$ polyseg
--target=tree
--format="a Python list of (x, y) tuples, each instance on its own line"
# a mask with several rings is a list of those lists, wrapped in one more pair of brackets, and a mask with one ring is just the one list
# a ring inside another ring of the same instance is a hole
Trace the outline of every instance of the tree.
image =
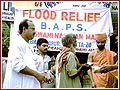
[(8, 55), (9, 48), (10, 38), (10, 28), (7, 23), (8, 22), (2, 21), (2, 57), (7, 57)]

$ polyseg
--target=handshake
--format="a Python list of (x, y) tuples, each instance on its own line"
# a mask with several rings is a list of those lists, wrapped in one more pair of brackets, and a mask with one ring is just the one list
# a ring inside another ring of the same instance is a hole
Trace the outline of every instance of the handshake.
[(50, 79), (51, 78), (50, 73), (46, 70), (43, 72), (41, 72), (41, 76), (42, 74), (45, 78)]
[(51, 76), (49, 72), (48, 71), (44, 71), (42, 72), (37, 72), (35, 75), (36, 78), (41, 84), (45, 82), (48, 83), (51, 81)]
[[(47, 79), (47, 83), (49, 83), (51, 80), (51, 76), (49, 72), (47, 71), (43, 71), (45, 72), (41, 72), (41, 75), (45, 77)], [(41, 82), (44, 83), (44, 82), (45, 81)]]

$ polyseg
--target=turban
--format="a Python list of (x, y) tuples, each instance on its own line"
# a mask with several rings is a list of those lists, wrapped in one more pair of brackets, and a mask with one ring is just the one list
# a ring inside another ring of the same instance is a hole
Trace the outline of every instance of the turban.
[(95, 35), (95, 40), (106, 40), (107, 38), (107, 36), (105, 32), (101, 32), (96, 34)]

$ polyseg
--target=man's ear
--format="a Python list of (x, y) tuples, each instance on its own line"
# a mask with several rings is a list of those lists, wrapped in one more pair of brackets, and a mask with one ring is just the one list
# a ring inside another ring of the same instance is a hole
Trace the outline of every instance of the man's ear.
[(24, 33), (26, 28), (24, 27), (23, 27), (23, 31)]

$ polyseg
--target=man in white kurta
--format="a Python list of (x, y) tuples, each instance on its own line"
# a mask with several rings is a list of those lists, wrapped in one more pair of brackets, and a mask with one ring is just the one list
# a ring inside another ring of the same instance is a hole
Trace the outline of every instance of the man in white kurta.
[(3, 87), (4, 88), (40, 88), (40, 86), (39, 82), (34, 76), (30, 76), (25, 74), (20, 73), (20, 70), (24, 69), (26, 66), (33, 70), (37, 71), (37, 60), (33, 51), (29, 45), (21, 36), (17, 36), (15, 40), (12, 42), (12, 46), (10, 48), (8, 59), (6, 73), (4, 82)]
[(34, 38), (35, 32), (35, 27), (34, 23), (31, 20), (25, 19), (24, 20), (20, 22), (19, 27), (19, 36), (15, 36), (12, 38), (11, 36), (10, 50), (8, 56), (8, 60), (7, 65), (5, 78), (3, 86), (3, 88), (40, 88), (40, 83), (43, 82), (48, 82), (48, 79), (43, 75), (37, 71), (38, 62), (36, 56), (36, 55), (32, 49), (29, 45), (29, 40), (32, 40)]

